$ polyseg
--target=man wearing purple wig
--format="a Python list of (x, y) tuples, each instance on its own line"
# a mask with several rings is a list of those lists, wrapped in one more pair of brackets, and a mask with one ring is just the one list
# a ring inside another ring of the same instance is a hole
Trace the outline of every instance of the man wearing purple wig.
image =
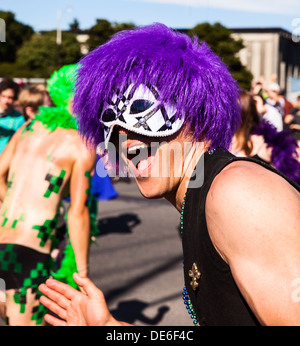
[[(136, 181), (141, 192), (147, 198), (164, 197), (179, 210), (183, 245), (185, 282), (184, 299), (195, 325), (300, 325), (299, 288), (300, 278), (299, 187), (265, 164), (253, 159), (237, 158), (227, 151), (240, 121), (239, 90), (226, 67), (205, 43), (200, 43), (170, 29), (160, 23), (117, 34), (107, 43), (98, 48), (82, 59), (77, 80), (74, 107), (78, 117), (80, 130), (88, 142), (96, 146), (101, 142), (108, 151), (116, 147)], [(108, 310), (103, 294), (89, 279), (81, 278), (75, 273), (74, 278), (85, 294), (54, 280), (49, 280), (39, 288), (46, 296), (41, 298), (42, 303), (58, 315), (60, 319), (47, 314), (46, 320), (53, 325), (123, 325), (127, 323), (115, 320)]]

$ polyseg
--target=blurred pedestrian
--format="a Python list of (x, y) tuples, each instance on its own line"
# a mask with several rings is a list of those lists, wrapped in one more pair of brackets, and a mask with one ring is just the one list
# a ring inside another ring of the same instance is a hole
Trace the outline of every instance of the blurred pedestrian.
[(283, 120), (285, 114), (284, 109), (284, 100), (281, 96), (280, 94), (281, 90), (279, 84), (275, 82), (271, 82), (267, 87), (267, 90), (266, 90), (268, 97), (266, 101), (269, 104), (278, 110), (282, 117)]
[[(70, 207), (68, 211), (68, 234), (72, 247), (77, 270), (81, 276), (89, 276), (90, 217), (88, 209), (90, 182), (90, 175), (94, 168), (96, 156), (95, 150), (88, 150), (84, 144), (77, 130), (76, 120), (69, 112), (69, 104), (72, 97), (72, 91), (74, 80), (75, 66), (68, 66), (54, 73), (48, 83), (50, 93), (57, 105), (56, 107), (40, 106), (37, 113), (30, 101), (25, 108), (27, 112), (31, 106), (33, 113), (28, 114), (31, 118), (16, 132), (0, 157), (0, 198), (3, 202), (0, 211), (0, 277), (6, 282), (6, 303), (0, 303), (0, 310), (8, 325), (16, 326), (43, 325), (45, 310), (39, 301), (40, 293), (37, 287), (50, 276), (50, 271), (54, 270), (50, 254), (60, 241), (57, 231), (61, 200), (70, 194)], [(39, 103), (43, 101), (35, 92), (34, 97), (39, 99)]]
[(283, 89), (284, 90), (280, 90), (279, 94), (279, 98), (281, 101), (282, 106), (283, 104), (284, 114), (284, 119), (289, 113), (290, 115), (290, 111), (294, 108), (292, 103), (289, 101), (285, 95), (286, 91)]
[(14, 109), (14, 103), (18, 98), (19, 88), (18, 84), (11, 79), (5, 78), (0, 83), (0, 153), (2, 152), (10, 139), (19, 127), (24, 124), (24, 119), (21, 113)]
[(27, 88), (22, 90), (19, 96), (19, 102), (21, 110), (25, 120), (26, 121), (30, 119), (34, 119), (35, 115), (39, 112), (39, 107), (42, 106), (51, 106), (50, 98), (49, 94), (45, 89), (44, 91), (35, 86), (31, 86), (33, 87)]
[(257, 101), (262, 99), (258, 96), (252, 96), (248, 91), (242, 91), (241, 96), (241, 108), (242, 120), (239, 128), (233, 138), (231, 151), (235, 156), (253, 157), (263, 161), (266, 163), (271, 165), (287, 176), (298, 184), (300, 184), (300, 162), (298, 161), (297, 150), (297, 144), (289, 131), (278, 131), (271, 123), (260, 117), (259, 112), (260, 106), (257, 105)]
[(253, 97), (256, 103), (257, 112), (259, 113), (260, 118), (268, 122), (274, 126), (277, 130), (278, 131), (282, 131), (283, 129), (283, 120), (282, 116), (278, 110), (274, 107), (267, 103), (265, 99), (263, 98), (261, 94), (255, 95), (254, 93)]
[(298, 148), (299, 158), (300, 156), (300, 94), (297, 98), (295, 106), (289, 113), (285, 118), (285, 128), (289, 129), (292, 133), (294, 137), (298, 144)]

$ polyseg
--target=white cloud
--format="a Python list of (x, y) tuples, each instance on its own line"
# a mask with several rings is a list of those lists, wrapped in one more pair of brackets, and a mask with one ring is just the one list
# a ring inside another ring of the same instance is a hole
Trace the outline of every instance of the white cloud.
[(286, 1), (278, 0), (214, 0), (139, 0), (137, 1), (148, 2), (166, 4), (180, 5), (190, 7), (207, 7), (227, 9), (234, 10), (255, 12), (273, 14), (278, 14), (300, 16), (300, 7), (299, 0), (284, 0)]

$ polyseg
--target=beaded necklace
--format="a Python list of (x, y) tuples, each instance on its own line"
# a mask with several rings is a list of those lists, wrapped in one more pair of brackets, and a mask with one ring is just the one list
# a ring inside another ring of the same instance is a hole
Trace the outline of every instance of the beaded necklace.
[[(183, 294), (182, 292), (183, 297), (182, 297), (187, 310), (192, 320), (194, 325), (197, 325), (198, 322), (196, 314), (194, 309), (187, 291), (186, 287), (183, 288)], [(181, 209), (180, 224), (180, 234), (182, 238), (183, 232), (183, 222), (184, 210), (186, 199), (186, 194), (185, 194)]]
[[(184, 286), (182, 296), (183, 294), (183, 300), (187, 310), (192, 320), (193, 320), (193, 324), (196, 325), (198, 324), (198, 320), (196, 314), (196, 313), (192, 304), (186, 288)], [(186, 198), (187, 192), (186, 192), (182, 203), (180, 221), (180, 234), (182, 238), (184, 227), (184, 210), (186, 202)], [(214, 153), (216, 149), (213, 149), (207, 153), (210, 155), (214, 154)]]

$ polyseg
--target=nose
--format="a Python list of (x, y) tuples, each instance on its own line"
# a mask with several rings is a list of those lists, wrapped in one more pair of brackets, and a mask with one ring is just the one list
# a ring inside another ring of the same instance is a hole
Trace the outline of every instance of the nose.
[(118, 129), (118, 133), (120, 134), (124, 134), (122, 135), (127, 134), (128, 134), (128, 131), (120, 127)]

